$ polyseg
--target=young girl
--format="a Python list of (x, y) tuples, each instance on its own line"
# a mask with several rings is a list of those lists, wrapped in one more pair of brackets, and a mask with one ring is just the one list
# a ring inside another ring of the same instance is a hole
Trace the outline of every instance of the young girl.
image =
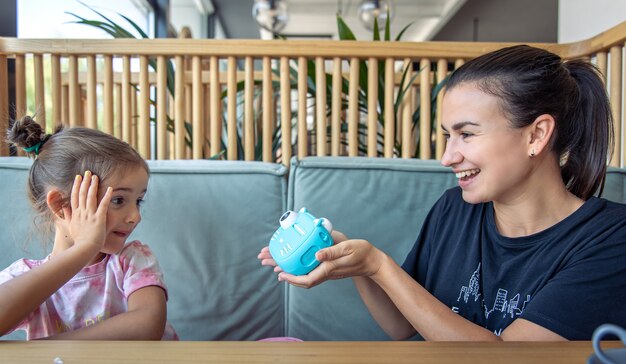
[[(349, 240), (339, 232), (332, 233), (336, 245), (319, 251), (315, 256), (322, 263), (306, 276), (294, 276), (280, 271), (279, 279), (301, 287), (311, 287), (330, 279), (352, 277), (364, 302), (380, 326), (393, 338), (404, 339), (418, 333), (428, 340), (590, 340), (594, 329), (605, 322), (626, 327), (626, 206), (594, 196), (602, 191), (613, 134), (611, 114), (605, 88), (600, 75), (590, 63), (580, 60), (566, 61), (545, 50), (527, 46), (516, 46), (495, 51), (470, 61), (454, 72), (448, 82), (443, 101), (442, 127), (448, 141), (441, 162), (457, 175), (459, 186), (446, 192), (431, 210), (412, 249), (401, 266), (366, 240)], [(264, 265), (277, 266), (265, 247), (258, 256)]]
[(20, 259), (0, 273), (0, 336), (15, 330), (26, 330), (27, 339), (103, 339), (120, 340), (133, 339), (144, 340), (177, 339), (176, 333), (166, 320), (166, 289), (158, 262), (148, 247), (139, 241), (125, 242), (141, 219), (139, 208), (146, 192), (149, 174), (148, 166), (139, 154), (128, 144), (97, 130), (82, 128), (59, 129), (53, 135), (47, 134), (30, 116), (16, 122), (8, 132), (8, 141), (35, 157), (29, 173), (29, 197), (40, 218), (54, 234), (54, 243), (51, 254), (42, 260)]

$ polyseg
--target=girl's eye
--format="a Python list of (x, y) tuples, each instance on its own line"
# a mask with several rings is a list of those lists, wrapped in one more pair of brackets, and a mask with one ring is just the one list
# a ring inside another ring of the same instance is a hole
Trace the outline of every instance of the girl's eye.
[(136, 202), (137, 206), (141, 206), (144, 202), (144, 199), (142, 198), (139, 199), (138, 198)]
[(115, 197), (111, 199), (111, 204), (116, 205), (122, 205), (124, 202), (124, 198), (120, 197)]
[(473, 134), (465, 132), (462, 132), (460, 133), (462, 138), (464, 139), (473, 135)]

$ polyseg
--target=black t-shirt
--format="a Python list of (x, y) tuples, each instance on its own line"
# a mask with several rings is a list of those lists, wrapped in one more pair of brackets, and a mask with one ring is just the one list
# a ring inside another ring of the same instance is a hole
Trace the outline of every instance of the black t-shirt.
[(590, 198), (579, 209), (562, 221), (544, 231), (524, 237), (510, 238), (500, 235), (496, 228), (492, 203), (470, 204), (462, 200), (461, 189), (457, 187), (447, 191), (433, 207), (424, 223), (418, 239), (401, 267), (442, 302), (460, 315), (498, 335), (517, 318), (523, 318), (548, 329), (570, 340), (590, 340), (594, 329), (601, 324), (610, 323), (626, 327), (626, 206), (595, 197)]

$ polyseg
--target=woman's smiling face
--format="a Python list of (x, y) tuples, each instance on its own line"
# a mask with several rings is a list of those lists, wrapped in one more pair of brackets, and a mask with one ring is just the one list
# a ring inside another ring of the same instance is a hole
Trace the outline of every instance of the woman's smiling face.
[(530, 166), (528, 162), (528, 138), (524, 128), (518, 129), (512, 128), (500, 105), (500, 99), (482, 91), (472, 83), (461, 83), (445, 93), (442, 108), (442, 128), (447, 140), (446, 147), (442, 160), (443, 165), (451, 167), (459, 180), (459, 186), (463, 189), (463, 199), (471, 204), (490, 201), (506, 201), (520, 196), (525, 190), (524, 185), (526, 178), (530, 172)]

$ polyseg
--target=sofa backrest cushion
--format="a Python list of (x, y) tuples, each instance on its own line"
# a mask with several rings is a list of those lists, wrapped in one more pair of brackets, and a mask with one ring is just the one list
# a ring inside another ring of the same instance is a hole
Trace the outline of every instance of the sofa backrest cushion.
[[(401, 264), (414, 243), (424, 219), (432, 206), (444, 191), (456, 184), (456, 179), (449, 169), (441, 166), (438, 161), (336, 157), (309, 157), (298, 161), (294, 159), (290, 170), (288, 205), (294, 212), (305, 206), (313, 215), (330, 219), (335, 229), (343, 232), (350, 238), (360, 238), (368, 240)], [(345, 279), (325, 283), (310, 289), (288, 287), (287, 314), (287, 335), (307, 340), (389, 340), (388, 336), (380, 329), (363, 304), (351, 280)]]
[(261, 266), (256, 257), (259, 251), (269, 240), (276, 228), (276, 220), (286, 207), (287, 169), (282, 165), (258, 162), (190, 160), (150, 161), (151, 174), (148, 191), (142, 212), (143, 220), (131, 237), (139, 239), (150, 245), (161, 263), (169, 289), (168, 318), (183, 340), (253, 340), (274, 336), (282, 336), (284, 331), (284, 291), (271, 269)]

